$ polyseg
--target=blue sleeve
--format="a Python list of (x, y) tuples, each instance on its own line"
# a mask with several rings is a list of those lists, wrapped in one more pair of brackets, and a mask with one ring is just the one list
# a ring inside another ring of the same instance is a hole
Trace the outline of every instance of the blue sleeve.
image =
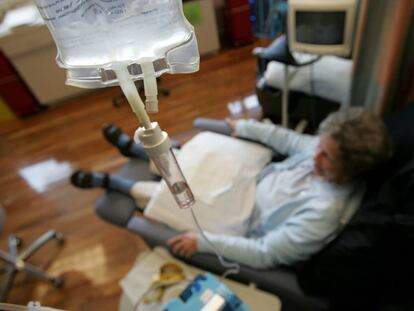
[(316, 145), (318, 140), (315, 136), (300, 134), (292, 130), (287, 129), (283, 127), (272, 124), (267, 124), (255, 121), (256, 120), (241, 120), (236, 123), (236, 135), (256, 141), (258, 141), (270, 147), (280, 153), (289, 156), (309, 148), (314, 148)]
[[(258, 238), (234, 237), (208, 233), (206, 235), (224, 257), (236, 261), (254, 268), (271, 268), (282, 264), (289, 265), (304, 260), (324, 247), (337, 233), (339, 229), (339, 218), (336, 206), (326, 206), (322, 208), (316, 207), (303, 208), (297, 213), (291, 216), (282, 224), (262, 237)], [(203, 252), (213, 252), (211, 247), (202, 237), (198, 237), (198, 251)]]

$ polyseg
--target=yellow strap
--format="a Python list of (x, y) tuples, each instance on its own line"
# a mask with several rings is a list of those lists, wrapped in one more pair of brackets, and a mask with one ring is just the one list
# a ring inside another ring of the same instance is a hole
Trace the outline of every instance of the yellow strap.
[(158, 292), (155, 299), (148, 299), (149, 293), (143, 297), (143, 302), (147, 304), (155, 300), (161, 301), (164, 292), (168, 287), (173, 286), (177, 284), (186, 279), (186, 277), (181, 266), (175, 263), (171, 262), (167, 262), (161, 266), (158, 277), (151, 282), (150, 288), (156, 288), (151, 290), (155, 290)]
[(183, 270), (181, 266), (175, 263), (171, 262), (167, 262), (161, 266), (159, 270), (159, 274), (158, 278), (153, 281), (151, 285), (158, 284), (167, 281), (174, 280), (174, 279), (178, 281), (184, 279), (185, 277)]

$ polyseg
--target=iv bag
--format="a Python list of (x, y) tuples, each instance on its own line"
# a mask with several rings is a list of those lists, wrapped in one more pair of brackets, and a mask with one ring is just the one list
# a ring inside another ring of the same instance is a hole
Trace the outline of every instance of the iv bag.
[(34, 0), (54, 39), (58, 49), (57, 62), (60, 67), (67, 69), (67, 84), (87, 88), (95, 88), (118, 85), (117, 77), (112, 69), (114, 65), (126, 65), (132, 80), (142, 79), (143, 75), (140, 63), (147, 62), (153, 62), (157, 77), (166, 72), (173, 73), (189, 73), (197, 71), (199, 67), (199, 54), (193, 26), (187, 21), (183, 13), (181, 0)]

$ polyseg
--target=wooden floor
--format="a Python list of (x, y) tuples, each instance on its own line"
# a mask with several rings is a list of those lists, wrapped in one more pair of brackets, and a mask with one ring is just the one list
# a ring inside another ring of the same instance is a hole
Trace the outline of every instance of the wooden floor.
[[(81, 191), (71, 186), (67, 179), (53, 183), (42, 192), (36, 191), (18, 174), (22, 169), (43, 161), (54, 160), (61, 166), (69, 165), (73, 168), (82, 168), (90, 170), (115, 171), (127, 160), (123, 157), (102, 138), (100, 127), (106, 122), (114, 122), (131, 134), (137, 126), (137, 121), (126, 104), (116, 109), (111, 104), (112, 96), (119, 92), (118, 88), (104, 90), (72, 100), (26, 119), (4, 123), (0, 123), (0, 202), (7, 211), (6, 221), (0, 236), (2, 250), (7, 249), (7, 237), (12, 231), (29, 243), (47, 230), (53, 228), (63, 233), (67, 243), (61, 248), (53, 242), (30, 259), (32, 263), (42, 266), (50, 274), (63, 274), (65, 281), (64, 289), (58, 290), (44, 283), (21, 274), (16, 280), (7, 301), (18, 304), (25, 304), (29, 301), (39, 301), (44, 305), (69, 310), (116, 310), (121, 292), (119, 281), (130, 269), (136, 256), (147, 247), (140, 237), (109, 224), (98, 218), (94, 212), (94, 202), (102, 191), (96, 190)], [(223, 118), (228, 115), (226, 104), (254, 93), (255, 83), (255, 61), (251, 55), (252, 45), (240, 48), (227, 50), (218, 55), (201, 60), (200, 72), (189, 75), (164, 75), (161, 84), (171, 90), (171, 96), (160, 98), (160, 114), (152, 116), (171, 136), (183, 141), (192, 134), (192, 121), (197, 117)]]

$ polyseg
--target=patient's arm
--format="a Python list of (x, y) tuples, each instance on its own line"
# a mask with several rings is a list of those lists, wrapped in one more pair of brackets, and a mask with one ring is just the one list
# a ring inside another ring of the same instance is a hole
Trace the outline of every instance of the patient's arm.
[(238, 120), (235, 125), (235, 135), (260, 142), (270, 147), (281, 154), (288, 156), (309, 148), (315, 148), (318, 140), (315, 136), (300, 134), (292, 130), (287, 129), (283, 127), (272, 124), (266, 124), (252, 120)]
[[(301, 209), (301, 211), (289, 217), (284, 223), (260, 238), (235, 237), (206, 233), (206, 235), (224, 257), (247, 265), (254, 268), (269, 268), (281, 265), (290, 265), (300, 261), (306, 260), (311, 255), (323, 248), (337, 233), (339, 226), (337, 206), (331, 206), (320, 207), (312, 207)], [(198, 252), (213, 252), (209, 244), (199, 237), (197, 243)]]

